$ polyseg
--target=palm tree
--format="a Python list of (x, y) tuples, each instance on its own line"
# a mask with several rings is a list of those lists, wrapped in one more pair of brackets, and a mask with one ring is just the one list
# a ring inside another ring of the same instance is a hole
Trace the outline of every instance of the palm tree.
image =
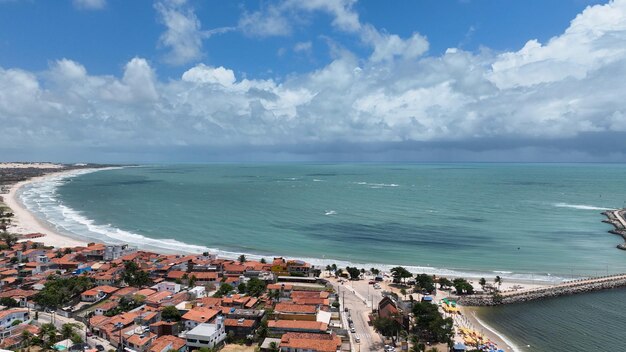
[(405, 296), (404, 297), (404, 300), (406, 300), (406, 298), (407, 292), (405, 288), (402, 288), (400, 291), (401, 295)]
[(47, 347), (52, 346), (53, 343), (56, 342), (56, 336), (57, 332), (56, 328), (53, 324), (49, 323), (41, 325), (41, 330), (40, 337), (42, 337), (44, 347)]
[(246, 262), (246, 256), (242, 254), (242, 255), (239, 256), (238, 261), (242, 264)]
[(495, 282), (498, 286), (498, 291), (500, 291), (500, 287), (502, 283), (502, 278), (500, 276), (496, 276), (494, 280), (494, 284)]
[(485, 289), (486, 284), (486, 280), (485, 278), (481, 278), (479, 281), (480, 287), (481, 285), (483, 292)]
[(75, 333), (75, 329), (78, 328), (78, 324), (74, 323), (66, 323), (62, 325), (61, 330), (61, 335), (63, 339), (67, 339), (72, 337)]
[(329, 265), (326, 265), (326, 268), (325, 268), (328, 273), (329, 276), (330, 274), (330, 273), (332, 269), (333, 268)]
[(31, 340), (33, 335), (27, 330), (23, 330), (21, 334), (22, 342), (22, 347), (29, 347), (31, 343)]
[(15, 235), (10, 233), (5, 230), (0, 233), (0, 240), (4, 241), (7, 245), (7, 246), (12, 247), (17, 243), (18, 239), (19, 238)]

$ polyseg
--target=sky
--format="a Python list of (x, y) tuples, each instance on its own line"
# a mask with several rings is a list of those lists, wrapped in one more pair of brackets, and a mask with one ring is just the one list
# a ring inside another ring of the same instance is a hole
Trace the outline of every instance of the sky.
[(109, 162), (305, 161), (526, 162), (626, 162), (626, 0), (602, 1), (568, 0), (463, 0), (429, 1), (284, 0), (280, 1), (120, 0), (0, 0), (0, 160), (31, 160)]

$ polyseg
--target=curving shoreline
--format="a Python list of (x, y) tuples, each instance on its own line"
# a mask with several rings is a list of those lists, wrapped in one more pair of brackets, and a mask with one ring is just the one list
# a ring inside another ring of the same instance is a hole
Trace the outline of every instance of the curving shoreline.
[(85, 246), (87, 242), (75, 239), (60, 233), (53, 228), (48, 224), (38, 218), (25, 207), (19, 199), (19, 192), (21, 188), (31, 183), (45, 180), (51, 177), (54, 177), (71, 175), (77, 171), (73, 170), (67, 170), (65, 171), (53, 172), (45, 175), (18, 182), (10, 187), (9, 191), (3, 199), (5, 204), (12, 209), (14, 216), (10, 230), (15, 233), (21, 234), (38, 233), (44, 234), (45, 236), (37, 238), (37, 242), (41, 242), (48, 246), (61, 247)]

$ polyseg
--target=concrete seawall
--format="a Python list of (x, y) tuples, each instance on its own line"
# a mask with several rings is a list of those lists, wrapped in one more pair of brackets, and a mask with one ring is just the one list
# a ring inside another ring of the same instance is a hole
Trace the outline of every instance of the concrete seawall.
[(626, 274), (620, 274), (601, 277), (570, 281), (557, 285), (548, 287), (529, 290), (518, 291), (502, 292), (498, 296), (490, 295), (478, 295), (462, 296), (457, 299), (459, 303), (466, 306), (489, 306), (505, 304), (510, 304), (555, 297), (577, 294), (616, 288), (622, 287), (626, 287)]
[(618, 245), (617, 244), (617, 248), (624, 250), (626, 250), (626, 209), (617, 209), (603, 212), (602, 214), (608, 218), (602, 221), (608, 223), (614, 226), (614, 229), (608, 232), (614, 234), (621, 236), (625, 242)]

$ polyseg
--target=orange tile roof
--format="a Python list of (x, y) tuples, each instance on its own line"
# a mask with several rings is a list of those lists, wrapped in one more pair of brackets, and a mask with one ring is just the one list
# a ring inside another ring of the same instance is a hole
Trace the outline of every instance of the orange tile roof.
[(300, 333), (287, 333), (282, 336), (280, 346), (282, 348), (284, 347), (292, 349), (303, 350), (310, 350), (318, 352), (334, 352), (341, 349), (341, 339), (337, 336), (333, 334), (322, 334)]
[(148, 352), (161, 352), (165, 350), (178, 350), (182, 348), (186, 345), (186, 341), (178, 337), (170, 335), (163, 335), (153, 341), (151, 346)]
[(224, 321), (224, 325), (226, 326), (235, 327), (239, 326), (248, 327), (250, 328), (254, 326), (255, 322), (254, 320), (250, 319), (225, 319)]
[(208, 322), (214, 318), (220, 311), (204, 307), (194, 307), (183, 315), (182, 318), (186, 320), (189, 320), (203, 323)]
[(135, 346), (144, 346), (150, 342), (150, 341), (156, 337), (156, 334), (150, 333), (148, 333), (142, 337), (138, 334), (134, 334), (125, 340), (129, 343)]
[(305, 305), (285, 303), (280, 303), (275, 305), (275, 312), (286, 313), (305, 313), (312, 314), (317, 313), (317, 307), (312, 305)]
[(322, 322), (312, 321), (286, 320), (273, 320), (268, 322), (268, 327), (277, 329), (286, 330), (294, 329), (295, 330), (317, 330), (321, 332), (327, 330), (327, 324)]
[(286, 291), (289, 291), (293, 289), (293, 285), (291, 284), (271, 284), (267, 286), (268, 291), (269, 290), (280, 290), (282, 289)]
[(147, 297), (151, 295), (152, 295), (157, 292), (158, 291), (156, 291), (152, 289), (146, 289), (148, 288), (140, 290), (134, 293), (137, 295), (141, 295)]
[(111, 286), (105, 285), (101, 285), (103, 286), (98, 286), (94, 288), (93, 289), (93, 290), (100, 291), (105, 292), (103, 293), (109, 294), (113, 293), (119, 290), (119, 288)]
[(198, 299), (198, 302), (202, 304), (202, 306), (209, 307), (220, 307), (222, 304), (222, 299), (220, 298), (208, 297), (204, 297), (206, 298), (202, 298)]

